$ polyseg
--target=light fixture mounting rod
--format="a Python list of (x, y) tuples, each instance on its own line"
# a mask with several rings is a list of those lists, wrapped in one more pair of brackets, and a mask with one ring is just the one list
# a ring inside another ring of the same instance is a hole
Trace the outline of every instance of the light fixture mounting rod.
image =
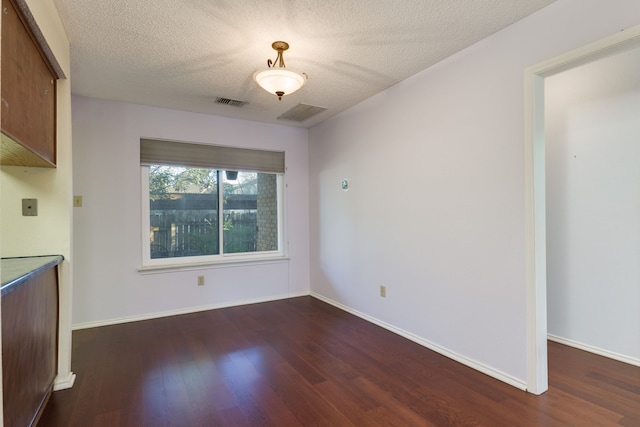
[(272, 62), (269, 58), (267, 62), (270, 69), (274, 63), (278, 63), (278, 67), (282, 68), (286, 68), (283, 57), (283, 52), (289, 48), (289, 43), (282, 41), (276, 41), (272, 43), (272, 48), (278, 52), (276, 59)]

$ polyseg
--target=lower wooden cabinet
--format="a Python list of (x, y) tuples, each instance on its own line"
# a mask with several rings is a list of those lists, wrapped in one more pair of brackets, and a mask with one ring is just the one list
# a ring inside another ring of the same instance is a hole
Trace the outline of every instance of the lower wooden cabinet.
[(57, 266), (36, 273), (2, 296), (1, 302), (2, 328), (2, 370), (4, 423), (4, 427), (22, 427), (35, 425), (50, 395), (57, 372), (58, 318), (58, 295)]

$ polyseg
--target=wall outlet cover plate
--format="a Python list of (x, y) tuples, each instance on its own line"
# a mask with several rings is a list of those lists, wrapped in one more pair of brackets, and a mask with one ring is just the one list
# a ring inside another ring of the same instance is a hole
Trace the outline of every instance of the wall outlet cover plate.
[(22, 199), (22, 215), (25, 216), (37, 216), (37, 199)]

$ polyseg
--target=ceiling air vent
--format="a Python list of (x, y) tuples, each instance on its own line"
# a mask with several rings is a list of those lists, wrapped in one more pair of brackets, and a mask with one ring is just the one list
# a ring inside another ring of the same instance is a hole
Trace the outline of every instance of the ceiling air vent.
[(235, 107), (241, 107), (248, 103), (246, 102), (248, 101), (243, 101), (231, 99), (227, 98), (217, 97), (214, 103), (227, 105)]
[(298, 104), (298, 105), (276, 118), (279, 120), (289, 120), (293, 121), (302, 122), (311, 117), (322, 112), (327, 110), (327, 108), (309, 105), (303, 104)]

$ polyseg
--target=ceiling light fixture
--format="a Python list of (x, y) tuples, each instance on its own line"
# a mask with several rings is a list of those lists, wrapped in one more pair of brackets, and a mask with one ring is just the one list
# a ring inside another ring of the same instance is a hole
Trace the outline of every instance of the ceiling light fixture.
[(276, 95), (280, 101), (283, 96), (293, 93), (302, 87), (306, 83), (308, 76), (304, 73), (300, 73), (292, 71), (286, 69), (283, 57), (283, 52), (289, 48), (289, 43), (282, 41), (277, 41), (272, 44), (272, 48), (278, 52), (275, 61), (267, 60), (268, 69), (256, 72), (253, 76), (258, 85), (268, 92)]

